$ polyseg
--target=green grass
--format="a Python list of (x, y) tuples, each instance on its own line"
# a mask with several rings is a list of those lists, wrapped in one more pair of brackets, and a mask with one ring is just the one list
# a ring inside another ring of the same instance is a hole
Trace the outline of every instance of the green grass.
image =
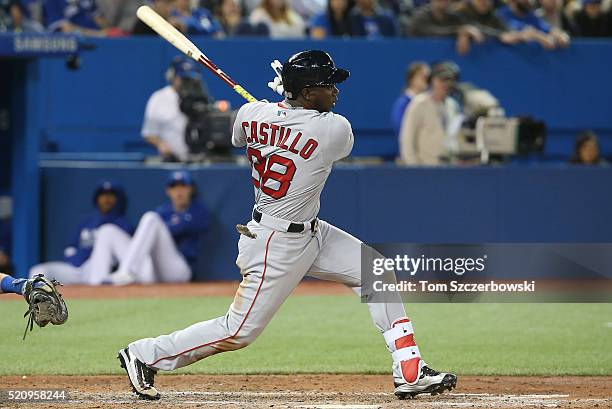
[[(612, 375), (612, 304), (416, 304), (407, 306), (408, 313), (414, 321), (416, 336), (422, 355), (433, 367), (456, 371), (461, 374), (556, 375)], [(63, 327), (36, 328), (23, 343), (21, 337), (26, 322), (21, 317), (26, 307), (22, 300), (0, 302), (0, 375), (47, 374), (119, 374), (120, 370), (115, 359), (116, 350), (135, 339), (171, 332), (195, 322), (224, 314), (231, 300), (228, 296), (177, 299), (93, 300), (69, 300), (70, 319)], [(389, 373), (390, 359), (381, 336), (370, 321), (367, 307), (359, 303), (355, 296), (293, 296), (288, 300), (259, 339), (247, 349), (214, 356), (183, 369), (179, 373), (318, 373)]]

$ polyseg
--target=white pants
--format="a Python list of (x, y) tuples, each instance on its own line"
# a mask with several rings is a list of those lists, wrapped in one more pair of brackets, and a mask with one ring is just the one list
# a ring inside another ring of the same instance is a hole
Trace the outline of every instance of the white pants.
[(119, 269), (116, 273), (129, 273), (135, 278), (137, 283), (148, 284), (158, 282), (170, 282), (174, 283), (187, 282), (191, 279), (191, 268), (178, 250), (168, 229), (158, 214), (154, 212), (147, 212), (142, 217), (132, 239), (124, 230), (112, 224), (105, 224), (98, 228), (91, 256), (82, 266), (77, 267), (65, 262), (48, 262), (34, 266), (30, 271), (30, 277), (41, 273), (48, 277), (53, 277), (64, 284), (82, 284), (99, 285), (109, 280), (113, 265), (119, 262)]
[[(289, 233), (279, 227), (274, 218), (269, 218), (266, 223), (249, 222), (248, 228), (258, 236), (255, 240), (241, 235), (238, 245), (239, 253), (236, 263), (240, 269), (243, 279), (227, 314), (221, 317), (198, 323), (168, 335), (144, 339), (132, 343), (128, 346), (138, 359), (155, 369), (172, 370), (188, 365), (216, 353), (240, 349), (253, 342), (266, 326), (284, 301), (305, 275), (340, 282), (352, 287), (358, 295), (361, 291), (361, 242), (349, 234), (321, 220), (317, 232)], [(398, 295), (398, 303), (368, 304), (374, 324), (382, 332), (388, 330), (395, 320), (405, 316), (404, 308)]]
[(69, 263), (65, 262), (46, 262), (32, 267), (29, 273), (30, 277), (39, 274), (43, 274), (47, 277), (51, 278), (55, 278), (63, 284), (83, 284), (98, 285), (108, 278), (111, 272), (112, 266), (122, 260), (130, 242), (130, 237), (124, 230), (113, 224), (104, 224), (97, 229), (94, 244), (91, 255), (81, 267), (76, 267)]
[(117, 274), (131, 274), (138, 283), (145, 283), (166, 282), (177, 283), (190, 281), (192, 273), (190, 267), (183, 256), (178, 250), (166, 225), (159, 215), (154, 212), (147, 212), (142, 217), (135, 233), (121, 260)]

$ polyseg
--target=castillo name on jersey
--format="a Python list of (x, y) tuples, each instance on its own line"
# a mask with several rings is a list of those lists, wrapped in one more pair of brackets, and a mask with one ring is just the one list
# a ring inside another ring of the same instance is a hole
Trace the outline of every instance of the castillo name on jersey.
[(303, 135), (301, 131), (295, 131), (288, 127), (262, 122), (253, 121), (247, 122), (246, 121), (241, 124), (244, 132), (247, 137), (246, 141), (249, 144), (259, 143), (264, 145), (275, 146), (298, 155), (305, 159), (309, 159), (318, 147), (318, 142), (310, 138), (303, 142), (302, 141), (306, 139)]

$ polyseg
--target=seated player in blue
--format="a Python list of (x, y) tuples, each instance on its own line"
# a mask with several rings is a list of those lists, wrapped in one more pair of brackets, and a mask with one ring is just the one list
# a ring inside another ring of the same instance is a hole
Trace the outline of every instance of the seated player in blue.
[(186, 171), (175, 171), (170, 174), (166, 187), (166, 193), (170, 201), (153, 211), (146, 212), (142, 217), (132, 239), (128, 243), (126, 253), (122, 258), (117, 272), (110, 276), (110, 281), (116, 285), (123, 285), (137, 283), (171, 282), (176, 283), (190, 281), (196, 263), (199, 250), (200, 239), (208, 226), (208, 216), (206, 208), (196, 200), (197, 193), (195, 184), (190, 174)]
[(87, 216), (78, 226), (64, 252), (64, 261), (47, 262), (32, 267), (29, 274), (31, 278), (38, 274), (43, 274), (49, 278), (55, 278), (64, 284), (100, 284), (103, 278), (97, 274), (100, 265), (117, 263), (119, 259), (114, 257), (108, 250), (108, 245), (118, 232), (129, 236), (133, 231), (133, 226), (125, 217), (127, 201), (123, 186), (110, 181), (103, 181), (96, 188), (93, 195), (94, 212)]
[(108, 28), (109, 24), (102, 16), (98, 8), (95, 0), (45, 0), (44, 5), (45, 25), (49, 31), (70, 32), (79, 33), (88, 36), (105, 36), (104, 28)]
[(191, 34), (213, 36), (218, 37), (223, 35), (223, 30), (220, 24), (212, 14), (210, 11), (204, 8), (191, 8), (190, 0), (176, 0), (175, 10), (170, 15), (183, 27), (180, 27), (183, 32)]

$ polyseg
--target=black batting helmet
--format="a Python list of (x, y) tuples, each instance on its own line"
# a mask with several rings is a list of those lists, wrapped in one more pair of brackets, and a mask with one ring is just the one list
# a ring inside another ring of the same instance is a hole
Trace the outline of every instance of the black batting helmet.
[(283, 65), (281, 74), (286, 97), (289, 99), (296, 99), (302, 89), (315, 86), (327, 86), (343, 82), (349, 77), (350, 73), (348, 70), (336, 67), (330, 55), (324, 51), (316, 50), (310, 50), (297, 53), (289, 58)]

